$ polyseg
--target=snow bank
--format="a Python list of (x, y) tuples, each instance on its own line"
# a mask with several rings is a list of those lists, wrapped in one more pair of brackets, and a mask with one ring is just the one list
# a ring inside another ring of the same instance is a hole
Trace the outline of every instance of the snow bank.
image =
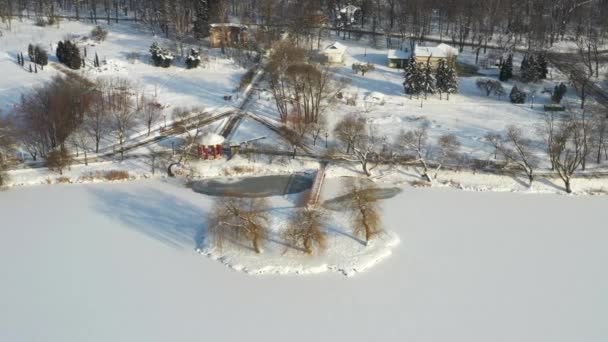
[(310, 256), (293, 249), (287, 249), (279, 243), (271, 243), (262, 254), (257, 254), (252, 250), (241, 247), (226, 247), (222, 250), (218, 250), (212, 247), (206, 247), (196, 250), (201, 254), (208, 256), (235, 270), (254, 275), (273, 274), (280, 274), (284, 275), (295, 274), (301, 275), (308, 274), (318, 274), (328, 272), (338, 272), (350, 277), (366, 270), (393, 254), (391, 250), (401, 242), (395, 233), (388, 232), (371, 241), (367, 246), (357, 239), (352, 237), (347, 232), (333, 231), (329, 233), (327, 249), (323, 254)]

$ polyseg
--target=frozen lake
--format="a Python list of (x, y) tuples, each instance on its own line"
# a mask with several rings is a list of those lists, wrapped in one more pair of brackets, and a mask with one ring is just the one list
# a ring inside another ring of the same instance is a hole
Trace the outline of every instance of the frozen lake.
[(141, 341), (418, 341), (484, 342), (491, 341), (574, 341), (599, 342), (608, 340), (608, 270), (607, 197), (580, 197), (502, 193), (479, 193), (437, 189), (407, 189), (384, 204), (387, 227), (397, 232), (402, 240), (389, 259), (353, 279), (334, 274), (314, 276), (249, 276), (231, 270), (194, 252), (205, 228), (203, 218), (212, 200), (188, 189), (154, 181), (114, 184), (38, 186), (0, 192), (0, 342)]

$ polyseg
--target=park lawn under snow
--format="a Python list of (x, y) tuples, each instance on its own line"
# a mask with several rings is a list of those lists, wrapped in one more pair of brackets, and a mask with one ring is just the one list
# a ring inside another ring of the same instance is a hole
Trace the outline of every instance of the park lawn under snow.
[[(94, 78), (102, 76), (117, 76), (126, 77), (136, 85), (142, 87), (148, 96), (158, 95), (159, 101), (168, 107), (167, 113), (169, 117), (173, 107), (203, 107), (209, 110), (231, 104), (224, 101), (223, 96), (232, 94), (246, 70), (238, 66), (230, 59), (224, 58), (217, 49), (203, 51), (203, 55), (209, 55), (209, 64), (194, 70), (187, 70), (183, 61), (176, 60), (173, 66), (167, 69), (156, 67), (150, 63), (149, 47), (155, 40), (162, 46), (171, 47), (171, 42), (151, 32), (146, 26), (129, 23), (113, 23), (109, 25), (102, 21), (98, 23), (109, 32), (106, 40), (99, 43), (91, 40), (83, 41), (82, 38), (88, 37), (95, 25), (85, 22), (61, 21), (59, 26), (38, 27), (25, 18), (23, 22), (14, 21), (10, 30), (3, 27), (3, 35), (0, 39), (0, 69), (3, 73), (0, 82), (0, 110), (7, 111), (19, 102), (21, 94), (42, 83), (58, 73), (53, 63), (57, 61), (55, 55), (56, 42), (68, 38), (75, 40), (83, 52), (87, 48), (87, 65), (84, 69), (84, 75)], [(49, 66), (36, 74), (28, 72), (27, 47), (29, 43), (42, 45), (49, 53)], [(22, 51), (26, 59), (25, 69), (16, 63), (16, 54)], [(92, 67), (96, 52), (102, 64), (100, 68)], [(134, 53), (140, 56), (135, 60), (129, 60), (129, 55)]]
[(116, 184), (39, 186), (8, 190), (0, 194), (0, 213), (3, 218), (0, 233), (0, 268), (3, 274), (0, 290), (0, 341), (161, 341), (222, 340), (310, 341), (314, 339), (360, 341), (378, 340), (451, 341), (580, 341), (601, 342), (608, 337), (604, 319), (608, 314), (608, 273), (605, 269), (607, 233), (604, 226), (607, 197), (584, 197), (465, 192), (442, 189), (406, 189), (399, 195), (383, 203), (386, 228), (396, 232), (401, 242), (386, 261), (352, 279), (336, 275), (254, 277), (230, 270), (215, 261), (194, 252), (204, 235), (204, 217), (212, 200), (180, 186), (153, 181)]
[[(506, 126), (514, 124), (521, 127), (527, 135), (539, 139), (538, 129), (543, 127), (545, 117), (543, 105), (550, 103), (550, 93), (542, 93), (545, 88), (551, 89), (565, 79), (558, 71), (551, 69), (550, 78), (540, 83), (530, 85), (512, 81), (503, 83), (506, 95), (499, 99), (495, 96), (488, 97), (476, 87), (476, 80), (487, 77), (497, 79), (498, 69), (480, 69), (483, 75), (463, 77), (459, 77), (459, 93), (451, 96), (448, 102), (444, 96), (442, 101), (438, 95), (431, 95), (424, 101), (404, 95), (403, 83), (404, 79), (403, 70), (387, 67), (387, 49), (380, 47), (375, 49), (367, 39), (355, 40), (344, 40), (332, 34), (331, 39), (335, 39), (348, 47), (344, 65), (340, 66), (333, 66), (336, 76), (351, 79), (351, 83), (344, 92), (345, 97), (358, 94), (357, 106), (347, 106), (344, 99), (326, 111), (330, 130), (340, 119), (349, 114), (359, 114), (376, 127), (380, 135), (388, 137), (390, 142), (402, 130), (416, 129), (424, 118), (430, 121), (429, 134), (430, 140), (433, 144), (439, 136), (445, 134), (455, 134), (463, 146), (462, 151), (471, 157), (485, 159), (493, 152), (484, 137), (489, 133), (504, 132)], [(273, 98), (268, 91), (257, 95), (252, 111), (274, 119), (278, 116)], [(527, 104), (517, 105), (510, 103), (508, 96), (514, 84), (530, 94), (535, 94), (535, 106), (531, 108), (529, 99)], [(351, 66), (354, 63), (373, 63), (376, 69), (363, 76), (353, 74)], [(383, 97), (384, 105), (377, 104), (365, 110), (366, 97), (374, 93)], [(457, 59), (462, 63), (474, 64), (475, 59), (472, 51), (466, 49)], [(574, 107), (579, 101), (571, 88), (564, 101)], [(515, 59), (516, 64), (521, 59), (518, 54)], [(515, 66), (514, 73), (518, 73), (519, 67)], [(329, 45), (332, 40), (326, 40), (325, 44)]]

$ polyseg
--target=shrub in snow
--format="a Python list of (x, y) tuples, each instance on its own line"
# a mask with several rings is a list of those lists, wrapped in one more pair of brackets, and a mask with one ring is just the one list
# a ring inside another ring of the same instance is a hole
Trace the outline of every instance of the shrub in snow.
[(513, 103), (517, 104), (521, 104), (525, 103), (526, 99), (527, 96), (525, 92), (521, 91), (516, 87), (518, 86), (514, 86), (511, 91), (510, 96), (510, 101)]
[(357, 73), (361, 72), (363, 77), (366, 73), (375, 70), (375, 66), (374, 65), (370, 63), (362, 64), (358, 63), (354, 63), (353, 65), (352, 63), (352, 69), (355, 74), (359, 74)]
[(152, 55), (152, 60), (156, 66), (158, 66), (166, 68), (170, 67), (174, 59), (174, 54), (167, 49), (159, 47), (155, 41), (150, 47), (150, 51)]
[(50, 170), (59, 172), (60, 175), (63, 175), (63, 170), (69, 167), (72, 162), (72, 158), (70, 152), (64, 146), (58, 149), (50, 152), (46, 157), (46, 161), (48, 169)]
[(505, 93), (505, 91), (503, 87), (501, 82), (496, 80), (482, 78), (477, 80), (476, 84), (477, 88), (478, 88), (486, 93), (486, 96), (489, 96), (493, 94), (499, 97), (503, 96)]
[(103, 41), (106, 39), (108, 32), (105, 30), (100, 26), (96, 26), (91, 32), (91, 37), (95, 40), (99, 42), (99, 41)]
[(191, 49), (189, 54), (186, 60), (186, 65), (187, 69), (191, 69), (196, 68), (200, 65), (201, 59), (199, 51), (195, 49)]
[(74, 70), (80, 69), (83, 63), (80, 55), (80, 51), (76, 44), (71, 42), (69, 39), (65, 41), (59, 41), (56, 51), (56, 55), (59, 61), (63, 64)]
[(563, 97), (567, 91), (567, 87), (563, 82), (558, 85), (556, 85), (553, 92), (552, 97), (551, 97), (553, 102), (558, 104), (562, 102)]

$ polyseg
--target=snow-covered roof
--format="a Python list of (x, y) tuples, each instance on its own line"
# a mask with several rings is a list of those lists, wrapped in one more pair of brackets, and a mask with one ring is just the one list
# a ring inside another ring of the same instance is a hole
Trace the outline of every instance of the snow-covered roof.
[(352, 5), (347, 5), (340, 10), (340, 13), (351, 15), (353, 15), (355, 12), (360, 10), (360, 7), (359, 7)]
[(225, 139), (224, 137), (218, 134), (213, 133), (209, 133), (204, 135), (199, 138), (199, 143), (203, 145), (218, 145), (223, 144), (223, 143)]
[(326, 46), (325, 52), (335, 52), (344, 53), (347, 49), (347, 47), (342, 44), (338, 42), (335, 42), (327, 47)]
[(443, 43), (433, 47), (416, 45), (414, 54), (418, 57), (431, 57), (429, 56), (440, 58), (446, 58), (450, 56), (458, 56), (458, 50), (446, 44)]
[(247, 29), (247, 26), (239, 24), (229, 23), (213, 23), (209, 25), (209, 26), (213, 28), (218, 27), (231, 27), (243, 29)]
[(398, 50), (388, 50), (388, 59), (408, 59), (412, 56), (411, 55), (410, 51)]

